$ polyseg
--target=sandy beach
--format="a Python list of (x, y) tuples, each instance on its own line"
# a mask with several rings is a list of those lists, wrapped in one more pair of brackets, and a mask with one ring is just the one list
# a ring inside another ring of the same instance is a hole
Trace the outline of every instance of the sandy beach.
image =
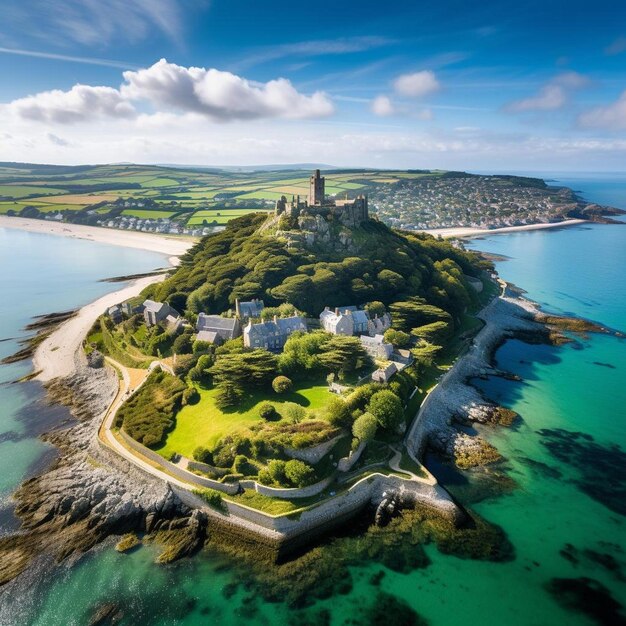
[[(138, 279), (115, 291), (105, 295), (81, 308), (75, 317), (63, 323), (38, 346), (33, 357), (34, 372), (39, 372), (36, 378), (42, 381), (47, 381), (72, 374), (75, 369), (75, 358), (85, 336), (97, 318), (109, 307), (138, 294), (145, 286), (164, 279), (165, 275), (157, 275)], [(52, 223), (47, 221), (0, 216), (0, 228), (15, 228), (32, 232), (76, 238), (112, 245), (134, 248), (168, 255), (171, 265), (177, 265), (178, 257), (194, 244), (195, 240), (128, 231), (61, 223)]]
[(105, 228), (16, 217), (0, 216), (0, 228), (14, 228), (31, 232), (63, 236), (87, 240), (106, 244), (145, 250), (177, 257), (184, 253), (194, 243), (196, 239), (172, 236)]
[(441, 236), (445, 238), (457, 237), (462, 238), (478, 237), (487, 235), (502, 234), (520, 231), (525, 231), (565, 227), (579, 224), (586, 223), (586, 220), (576, 219), (571, 219), (555, 223), (541, 223), (492, 229), (486, 229), (466, 227), (461, 227), (433, 229), (423, 231), (435, 236)]

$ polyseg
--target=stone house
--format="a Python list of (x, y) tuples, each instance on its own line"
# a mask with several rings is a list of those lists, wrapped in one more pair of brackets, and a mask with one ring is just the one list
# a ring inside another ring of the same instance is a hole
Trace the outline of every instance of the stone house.
[(323, 329), (327, 332), (338, 335), (354, 335), (354, 322), (352, 312), (348, 309), (341, 310), (338, 308), (332, 311), (327, 306), (320, 315), (320, 322)]
[(385, 313), (383, 316), (379, 317), (376, 314), (373, 319), (368, 319), (367, 333), (371, 336), (374, 336), (378, 334), (382, 334), (391, 327), (391, 317), (389, 313)]
[(215, 340), (218, 336), (221, 342), (229, 340), (238, 337), (241, 333), (241, 327), (239, 319), (236, 317), (230, 318), (222, 317), (218, 315), (208, 315), (204, 313), (200, 313), (197, 320), (196, 329), (198, 333), (198, 339), (200, 339), (200, 333), (209, 333), (202, 335), (204, 341), (209, 341), (215, 344)]
[(246, 320), (250, 318), (259, 318), (264, 308), (264, 304), (263, 300), (255, 299), (243, 302), (236, 298), (235, 303), (235, 309), (237, 317), (242, 320)]
[(112, 306), (107, 309), (107, 314), (114, 324), (118, 324), (122, 322), (123, 319), (122, 308), (120, 304)]
[(292, 333), (300, 331), (307, 332), (307, 326), (305, 320), (299, 316), (294, 316), (286, 318), (279, 318), (275, 316), (273, 320), (254, 324), (250, 320), (243, 331), (244, 345), (250, 348), (262, 348), (273, 351), (279, 351), (283, 349), (287, 340)]
[(390, 379), (398, 370), (394, 362), (390, 362), (386, 367), (378, 369), (372, 373), (371, 377), (374, 382), (378, 382), (383, 383), (388, 382)]
[(173, 321), (179, 319), (181, 315), (166, 302), (158, 302), (150, 300), (145, 300), (143, 304), (144, 309), (143, 313), (146, 325), (149, 326), (153, 326), (164, 321), (169, 317), (171, 317)]
[(361, 335), (360, 340), (367, 353), (374, 359), (389, 360), (393, 352), (393, 345), (384, 341), (383, 335), (379, 334), (372, 337), (365, 335)]

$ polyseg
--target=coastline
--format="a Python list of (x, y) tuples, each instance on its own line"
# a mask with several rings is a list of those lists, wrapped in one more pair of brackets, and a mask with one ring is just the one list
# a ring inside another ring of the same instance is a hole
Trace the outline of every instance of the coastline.
[(75, 224), (0, 215), (0, 228), (18, 229), (31, 232), (82, 239), (106, 244), (138, 249), (165, 254), (171, 257), (177, 257), (183, 254), (197, 241), (193, 238), (186, 238), (168, 235), (160, 235), (135, 231), (128, 231)]
[(425, 232), (434, 236), (441, 236), (445, 238), (457, 237), (458, 238), (469, 238), (486, 236), (490, 236), (496, 234), (506, 234), (514, 232), (536, 230), (565, 227), (588, 223), (590, 220), (576, 219), (571, 219), (558, 222), (540, 223), (490, 229), (486, 229), (467, 227), (457, 227), (425, 230), (417, 232)]
[[(137, 278), (120, 289), (108, 293), (80, 308), (76, 315), (61, 324), (37, 346), (32, 359), (36, 380), (47, 382), (55, 378), (71, 376), (76, 370), (75, 357), (85, 336), (95, 321), (108, 307), (139, 294), (147, 285), (164, 280), (166, 274)], [(87, 226), (13, 217), (0, 216), (0, 228), (17, 229), (35, 233), (67, 237), (111, 245), (133, 248), (167, 255), (170, 266), (174, 267), (178, 264), (179, 256), (183, 254), (194, 244), (195, 240)]]

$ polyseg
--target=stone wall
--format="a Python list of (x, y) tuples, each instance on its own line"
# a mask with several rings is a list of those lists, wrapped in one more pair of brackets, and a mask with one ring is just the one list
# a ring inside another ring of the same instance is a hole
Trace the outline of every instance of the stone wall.
[(234, 495), (239, 491), (239, 483), (231, 484), (223, 483), (204, 477), (193, 474), (168, 461), (154, 451), (146, 447), (132, 438), (120, 428), (119, 434), (127, 445), (140, 454), (164, 467), (171, 474), (184, 481), (192, 481), (199, 487), (204, 487), (214, 489), (227, 494)]
[(306, 487), (298, 488), (275, 488), (263, 485), (254, 480), (254, 489), (259, 493), (266, 496), (285, 499), (310, 497), (320, 493), (332, 483), (335, 477), (334, 474), (322, 480)]
[(359, 459), (367, 444), (367, 442), (363, 442), (359, 444), (356, 450), (350, 452), (350, 454), (346, 457), (344, 457), (339, 460), (337, 469), (341, 472), (348, 472)]
[(285, 453), (291, 458), (303, 461), (313, 465), (317, 464), (344, 435), (339, 435), (329, 440), (318, 445), (301, 449), (289, 448), (285, 448)]

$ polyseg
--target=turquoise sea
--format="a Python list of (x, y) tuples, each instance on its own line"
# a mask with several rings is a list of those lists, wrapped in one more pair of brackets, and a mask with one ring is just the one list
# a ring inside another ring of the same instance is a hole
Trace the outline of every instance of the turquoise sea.
[[(430, 564), (401, 574), (369, 559), (352, 566), (342, 592), (303, 610), (289, 609), (283, 602), (267, 602), (242, 584), (236, 569), (226, 558), (206, 554), (166, 567), (152, 565), (153, 549), (144, 547), (130, 555), (119, 555), (107, 544), (71, 566), (43, 565), (0, 596), (0, 625), (86, 625), (96, 606), (112, 601), (123, 610), (122, 624), (137, 625), (414, 623), (394, 614), (372, 617), (367, 610), (383, 591), (405, 601), (431, 626), (487, 624), (553, 626), (625, 623), (598, 590), (607, 589), (615, 602), (626, 603), (626, 339), (594, 334), (558, 349), (509, 341), (496, 353), (499, 366), (522, 376), (522, 383), (496, 379), (479, 382), (488, 395), (521, 414), (522, 422), (512, 428), (497, 428), (481, 431), (507, 459), (503, 476), (515, 480), (516, 488), (503, 494), (481, 475), (455, 473), (435, 462), (432, 468), (458, 499), (503, 528), (514, 548), (514, 559), (496, 564), (442, 555), (433, 544), (425, 547)], [(499, 235), (473, 241), (470, 246), (509, 257), (498, 265), (499, 273), (549, 310), (584, 316), (626, 332), (626, 226), (587, 225), (580, 227)], [(163, 263), (152, 255), (77, 241), (0, 230), (1, 285), (2, 290), (0, 339), (18, 337), (31, 315), (69, 308), (88, 301), (111, 287), (94, 279), (145, 270)], [(0, 533), (14, 526), (7, 496), (24, 477), (43, 468), (53, 453), (35, 437), (67, 417), (63, 409), (42, 406), (39, 385), (0, 385)], [(546, 176), (583, 192), (588, 199), (626, 208), (626, 176)], [(27, 365), (0, 367), (0, 381), (10, 381), (29, 370)], [(14, 339), (0, 343), (1, 356), (15, 351)]]

